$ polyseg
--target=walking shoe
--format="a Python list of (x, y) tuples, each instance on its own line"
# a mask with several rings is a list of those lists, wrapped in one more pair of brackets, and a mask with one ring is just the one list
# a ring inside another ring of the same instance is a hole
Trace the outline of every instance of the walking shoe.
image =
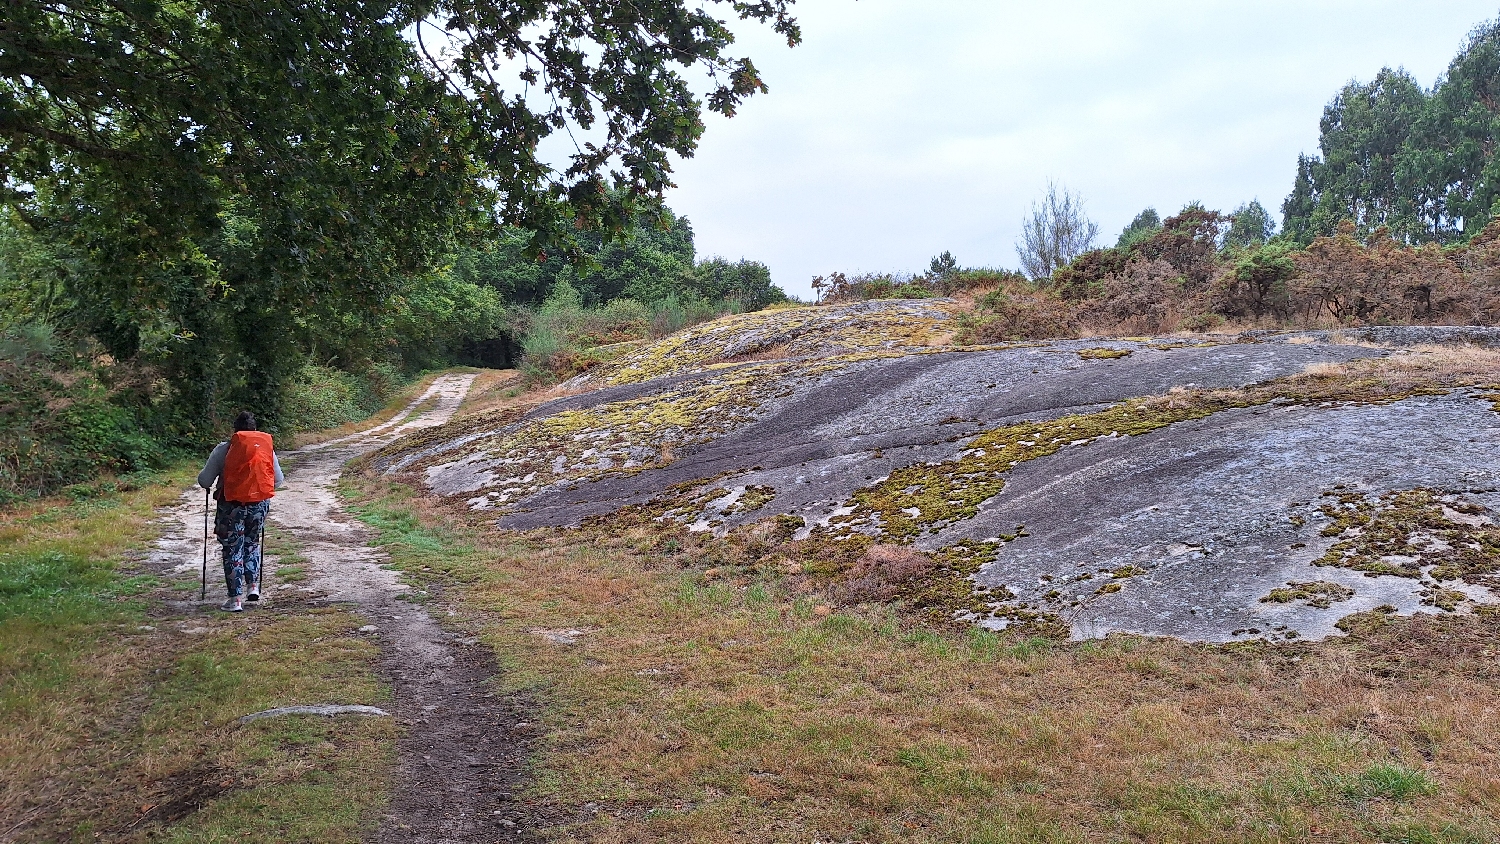
[(250, 585), (245, 600), (256, 602), (260, 600), (259, 583), (257, 582)]
[(238, 597), (228, 598), (225, 603), (221, 605), (220, 609), (227, 612), (243, 612), (242, 600)]

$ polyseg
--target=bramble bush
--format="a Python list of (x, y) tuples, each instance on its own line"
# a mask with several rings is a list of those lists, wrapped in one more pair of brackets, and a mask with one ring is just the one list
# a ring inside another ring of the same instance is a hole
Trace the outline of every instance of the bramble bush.
[(54, 360), (64, 356), (49, 326), (29, 324), (0, 329), (0, 504), (47, 493), (105, 472), (128, 472), (161, 463), (161, 449), (152, 438), (140, 430), (132, 413), (110, 401), (109, 391), (94, 368), (63, 368)]

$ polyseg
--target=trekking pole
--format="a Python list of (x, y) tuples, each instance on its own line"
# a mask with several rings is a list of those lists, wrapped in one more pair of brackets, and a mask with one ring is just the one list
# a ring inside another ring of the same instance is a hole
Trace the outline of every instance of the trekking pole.
[(260, 532), (260, 549), (259, 586), (260, 592), (264, 595), (268, 571), (267, 566), (267, 557), (264, 537), (269, 519), (269, 506), (268, 504), (266, 515), (262, 522)]
[(209, 513), (209, 498), (210, 494), (209, 490), (205, 489), (204, 521), (203, 554), (201, 574), (200, 593), (200, 601), (206, 600), (206, 578), (208, 551)]

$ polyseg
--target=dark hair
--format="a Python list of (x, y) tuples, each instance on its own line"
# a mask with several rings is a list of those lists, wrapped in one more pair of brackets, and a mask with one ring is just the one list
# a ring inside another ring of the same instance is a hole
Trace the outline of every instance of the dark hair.
[(235, 432), (244, 431), (253, 431), (257, 430), (257, 423), (253, 414), (248, 411), (242, 411), (234, 419), (233, 425)]

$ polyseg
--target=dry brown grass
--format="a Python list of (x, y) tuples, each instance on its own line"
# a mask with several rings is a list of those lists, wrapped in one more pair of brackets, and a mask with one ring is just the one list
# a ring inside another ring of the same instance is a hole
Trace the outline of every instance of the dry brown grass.
[[(1379, 365), (1381, 369), (1401, 377), (1416, 379), (1427, 378), (1450, 382), (1480, 383), (1500, 378), (1500, 350), (1464, 345), (1420, 346), (1391, 355)], [(1378, 366), (1372, 362), (1365, 366)]]
[(1420, 346), (1411, 349), (1401, 350), (1384, 357), (1369, 358), (1341, 364), (1319, 363), (1307, 365), (1299, 379), (1293, 379), (1287, 383), (1296, 384), (1301, 380), (1316, 383), (1344, 382), (1356, 388), (1373, 387), (1385, 394), (1394, 395), (1430, 389), (1448, 389), (1462, 387), (1490, 387), (1500, 381), (1500, 351), (1471, 346)]
[(520, 370), (483, 370), (479, 373), (460, 407), (459, 413), (482, 412), (506, 405), (525, 392), (524, 378)]
[(842, 575), (842, 580), (835, 593), (841, 603), (852, 604), (883, 602), (895, 597), (901, 585), (934, 570), (938, 565), (931, 557), (907, 546), (878, 544), (870, 547)]
[[(541, 531), (522, 537), (497, 535), (396, 488), (366, 486), (377, 511), (417, 513), (426, 528), (421, 542), (391, 538), (393, 556), (448, 582), (455, 609), (480, 627), (508, 671), (505, 683), (537, 690), (548, 703), (547, 738), (531, 797), (566, 811), (594, 802), (600, 811), (555, 832), (558, 840), (603, 842), (886, 841), (935, 842), (1198, 841), (1493, 841), (1500, 832), (1500, 669), (1496, 667), (1500, 615), (1411, 619), (1367, 618), (1351, 638), (1318, 644), (1203, 646), (1124, 635), (1086, 644), (1010, 639), (980, 630), (926, 626), (880, 605), (830, 612), (814, 583), (758, 562), (788, 558), (797, 544), (761, 530), (753, 543), (668, 532), (626, 519), (577, 531)], [(1367, 796), (1358, 784), (1390, 767), (1437, 785), (1431, 795)], [(560, 628), (592, 630), (572, 646), (554, 644), (531, 631)], [(873, 571), (899, 564), (871, 560), (856, 564)]]
[(788, 344), (783, 343), (757, 349), (753, 351), (727, 358), (722, 362), (730, 364), (785, 359), (791, 355), (791, 350)]

